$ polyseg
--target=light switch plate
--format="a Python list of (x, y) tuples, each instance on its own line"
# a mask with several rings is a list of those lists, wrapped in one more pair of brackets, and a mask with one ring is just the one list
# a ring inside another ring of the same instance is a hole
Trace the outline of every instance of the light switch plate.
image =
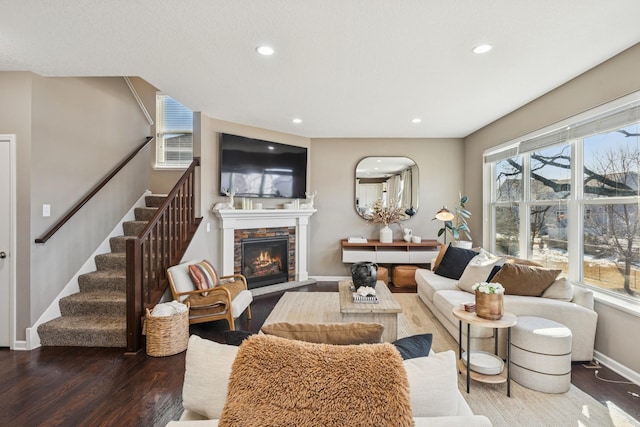
[(50, 204), (43, 204), (42, 209), (42, 213), (43, 217), (50, 217), (51, 213), (50, 212)]

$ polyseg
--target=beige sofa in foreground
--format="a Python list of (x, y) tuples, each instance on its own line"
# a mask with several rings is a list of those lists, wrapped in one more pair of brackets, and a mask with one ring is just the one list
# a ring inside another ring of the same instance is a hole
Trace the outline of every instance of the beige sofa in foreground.
[[(401, 361), (407, 375), (411, 412), (416, 426), (440, 426), (445, 427), (491, 426), (489, 419), (484, 416), (474, 415), (458, 389), (457, 380), (456, 357), (453, 351), (432, 353), (427, 357), (420, 357)], [(229, 382), (233, 363), (240, 348), (206, 340), (194, 335), (190, 337), (186, 358), (185, 376), (183, 390), (183, 403), (185, 410), (180, 419), (169, 423), (169, 427), (210, 426), (218, 426), (228, 393)], [(310, 376), (308, 372), (300, 371), (300, 380)], [(249, 385), (257, 379), (246, 379)], [(337, 347), (354, 347), (352, 346), (333, 346)], [(370, 346), (379, 344), (363, 344)]]

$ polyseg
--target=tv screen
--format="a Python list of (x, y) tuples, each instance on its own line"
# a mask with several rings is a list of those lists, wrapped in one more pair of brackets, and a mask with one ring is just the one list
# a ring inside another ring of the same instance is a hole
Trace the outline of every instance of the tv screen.
[(220, 191), (223, 196), (225, 191), (235, 191), (235, 195), (239, 197), (287, 198), (304, 198), (306, 190), (307, 162), (307, 148), (278, 143), (228, 134), (222, 134), (220, 144)]

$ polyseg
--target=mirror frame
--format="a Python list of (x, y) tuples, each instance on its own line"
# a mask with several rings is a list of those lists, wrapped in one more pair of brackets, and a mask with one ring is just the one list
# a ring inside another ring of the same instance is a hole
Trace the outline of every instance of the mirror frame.
[[(402, 206), (405, 210), (402, 220), (408, 220), (417, 213), (419, 203), (419, 171), (417, 163), (411, 158), (404, 156), (369, 156), (361, 159), (356, 166), (355, 171), (355, 192), (354, 207), (358, 215), (362, 218), (366, 220), (368, 219), (363, 207), (371, 204), (380, 198), (385, 198), (383, 194), (389, 192), (389, 187), (394, 186), (393, 182), (388, 181), (394, 177), (397, 177), (408, 170), (408, 177), (411, 181), (411, 186), (408, 190), (403, 188), (403, 195), (400, 200), (400, 204), (404, 198), (405, 202)], [(361, 204), (362, 194), (364, 189), (363, 184), (379, 185), (381, 187), (373, 189), (375, 197), (369, 196), (365, 198), (365, 204)], [(400, 180), (402, 186), (407, 179), (407, 175), (405, 178)], [(386, 163), (386, 167), (382, 168), (380, 167)]]

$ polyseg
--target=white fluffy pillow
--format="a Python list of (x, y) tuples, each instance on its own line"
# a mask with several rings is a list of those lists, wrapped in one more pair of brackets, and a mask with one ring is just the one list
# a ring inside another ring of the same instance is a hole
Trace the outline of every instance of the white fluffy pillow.
[(453, 350), (437, 353), (428, 356), (410, 359), (403, 361), (409, 383), (411, 405), (414, 417), (427, 417), (456, 415), (458, 408), (458, 392), (457, 379), (456, 356)]
[(483, 249), (481, 249), (479, 254), (473, 258), (466, 267), (458, 282), (457, 286), (462, 290), (468, 292), (473, 293), (472, 286), (476, 283), (486, 281), (494, 266), (501, 265), (505, 262), (505, 258), (495, 256)]
[(569, 302), (573, 299), (573, 287), (569, 280), (565, 277), (559, 277), (543, 292), (542, 297), (547, 298), (556, 299)]
[(185, 372), (183, 388), (183, 404), (184, 408), (202, 415), (210, 419), (220, 419), (225, 402), (227, 393), (227, 387), (232, 365), (239, 347), (218, 343), (203, 339), (196, 335), (191, 335), (186, 353)]

